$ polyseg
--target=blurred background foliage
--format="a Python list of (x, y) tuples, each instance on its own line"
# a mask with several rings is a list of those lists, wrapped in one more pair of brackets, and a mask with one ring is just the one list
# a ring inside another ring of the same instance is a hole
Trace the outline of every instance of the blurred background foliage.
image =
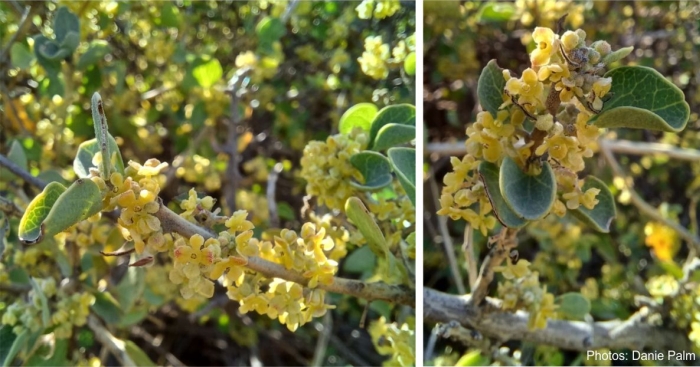
[[(162, 177), (161, 197), (167, 202), (178, 201), (192, 187), (217, 199), (226, 214), (234, 208), (250, 210), (257, 231), (278, 227), (300, 228), (305, 183), (298, 177), (299, 161), (306, 142), (336, 133), (338, 120), (348, 107), (361, 102), (372, 102), (380, 108), (390, 104), (413, 103), (415, 96), (412, 74), (416, 65), (406, 56), (414, 49), (415, 3), (390, 1), (392, 9), (372, 14), (372, 2), (357, 10), (359, 2), (261, 1), (250, 2), (226, 1), (80, 1), (24, 2), (14, 1), (0, 2), (0, 49), (7, 52), (0, 53), (0, 151), (6, 156), (15, 142), (23, 148), (28, 171), (46, 181), (75, 181), (72, 162), (79, 144), (94, 136), (89, 109), (90, 96), (98, 90), (102, 96), (111, 132), (117, 140), (125, 162), (156, 158), (171, 165)], [(256, 314), (241, 315), (235, 306), (216, 297), (207, 304), (200, 298), (183, 301), (167, 280), (168, 268), (150, 268), (143, 282), (132, 286), (145, 287), (144, 299), (131, 300), (139, 314), (117, 319), (115, 335), (138, 344), (156, 364), (173, 364), (172, 356), (189, 365), (235, 365), (261, 362), (266, 365), (303, 365), (312, 363), (316, 341), (325, 326), (317, 321), (292, 333), (275, 321)], [(332, 327), (325, 358), (315, 362), (325, 365), (379, 365), (385, 358), (376, 352), (368, 333), (359, 326), (366, 302), (346, 296), (328, 295), (337, 309), (322, 321)], [(6, 281), (11, 264), (29, 267), (31, 276), (48, 276), (58, 272), (50, 244), (19, 252), (16, 234), (17, 220), (11, 219), (4, 260), (15, 257), (0, 275)], [(115, 362), (102, 354), (89, 328), (76, 328), (67, 357), (70, 364), (105, 363)], [(91, 274), (112, 286), (125, 277), (124, 261), (97, 255), (82, 259), (90, 262)], [(104, 222), (77, 229), (113, 250), (121, 245), (118, 232)], [(372, 59), (375, 75), (366, 75), (361, 61), (368, 36), (393, 52)], [(1, 182), (0, 192), (24, 207), (35, 191), (28, 184)], [(270, 218), (266, 186), (271, 173), (277, 176), (277, 216)], [(375, 302), (368, 317), (389, 316), (390, 309)], [(123, 281), (115, 293), (120, 300), (133, 290)], [(361, 272), (369, 269), (358, 256), (349, 267)], [(111, 299), (97, 300), (106, 315), (114, 304)], [(0, 307), (6, 307), (13, 293), (0, 297)], [(31, 7), (26, 23), (21, 22), (25, 4)], [(66, 28), (79, 32), (78, 40), (67, 36)], [(358, 278), (358, 273), (341, 271), (338, 275)], [(230, 156), (239, 158), (229, 173)]]
[[(443, 177), (450, 169), (449, 156), (430, 152), (431, 143), (453, 143), (465, 141), (465, 128), (475, 121), (479, 110), (476, 89), (479, 74), (489, 60), (496, 59), (499, 66), (520, 75), (530, 64), (529, 53), (535, 46), (531, 36), (536, 25), (556, 29), (556, 21), (566, 13), (565, 29), (584, 29), (588, 41), (605, 40), (615, 49), (634, 45), (635, 51), (623, 61), (627, 65), (642, 65), (654, 68), (683, 90), (692, 111), (687, 128), (679, 134), (617, 128), (603, 136), (608, 139), (666, 143), (682, 148), (697, 149), (700, 145), (700, 1), (575, 1), (517, 0), (513, 2), (431, 1), (425, 2), (424, 41), (424, 120), (426, 128), (425, 201), (425, 286), (451, 293), (457, 292), (449, 267), (445, 266), (444, 236), (436, 213)], [(592, 174), (608, 183), (617, 200), (618, 215), (609, 234), (599, 234), (572, 218), (561, 221), (549, 218), (528, 227), (519, 237), (519, 258), (531, 261), (543, 284), (555, 295), (571, 291), (581, 292), (591, 300), (594, 320), (625, 319), (638, 309), (634, 296), (641, 295), (659, 299), (676, 287), (683, 263), (696, 256), (676, 232), (663, 223), (652, 221), (631, 203), (631, 193), (625, 189), (621, 178), (614, 179), (609, 166), (597, 153), (586, 162), (586, 174)], [(700, 162), (676, 160), (662, 154), (617, 154), (616, 158), (633, 181), (636, 190), (646, 202), (659, 209), (665, 219), (698, 233), (697, 213), (700, 196)], [(586, 360), (582, 354), (524, 342), (511, 342), (497, 354), (529, 364), (548, 365), (595, 363)], [(700, 296), (677, 299), (666, 323), (688, 332), (691, 339), (700, 348)], [(460, 343), (440, 341), (426, 358), (436, 365), (475, 365), (495, 362), (492, 356), (471, 353)], [(449, 234), (455, 244), (457, 263), (465, 263), (461, 247), (465, 222), (448, 221)], [(486, 239), (475, 232), (475, 247), (482, 259), (486, 251)], [(434, 325), (424, 324), (427, 342)], [(689, 321), (694, 312), (699, 318), (692, 329)], [(460, 265), (460, 272), (466, 283), (466, 269)]]

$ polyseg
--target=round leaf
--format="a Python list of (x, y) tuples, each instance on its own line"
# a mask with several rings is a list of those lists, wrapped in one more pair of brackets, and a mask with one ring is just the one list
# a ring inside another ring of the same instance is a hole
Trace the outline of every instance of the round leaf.
[(499, 183), (499, 167), (492, 163), (486, 161), (482, 161), (479, 166), (478, 171), (481, 179), (484, 185), (495, 215), (499, 222), (505, 226), (511, 228), (520, 228), (529, 222), (528, 221), (520, 217), (510, 208), (501, 194)]
[(363, 176), (365, 180), (364, 184), (361, 184), (351, 181), (351, 184), (356, 187), (363, 190), (375, 190), (381, 188), (390, 184), (392, 180), (391, 171), (391, 167), (386, 157), (379, 153), (371, 151), (362, 151), (362, 152), (354, 154), (350, 157), (350, 162)]
[(370, 131), (370, 126), (372, 121), (377, 113), (378, 109), (373, 103), (359, 103), (348, 109), (342, 116), (339, 123), (339, 132), (343, 134), (347, 134), (351, 132), (353, 128), (358, 127), (365, 131)]
[(503, 70), (497, 65), (496, 60), (491, 60), (482, 71), (478, 80), (477, 91), (478, 98), (481, 105), (484, 110), (489, 112), (495, 117), (499, 108), (503, 103), (503, 92), (505, 84), (505, 80), (503, 76)]
[(689, 119), (690, 111), (683, 92), (654, 69), (640, 66), (615, 68), (606, 73), (605, 77), (612, 77), (612, 85), (609, 94), (612, 98), (606, 102), (600, 114), (592, 117), (588, 122), (604, 128), (614, 128), (618, 127), (657, 130), (673, 132), (678, 132), (684, 129)]
[(416, 138), (416, 130), (414, 126), (391, 123), (384, 126), (379, 130), (372, 149), (378, 151), (390, 148), (408, 142)]
[(411, 76), (415, 75), (416, 67), (416, 56), (415, 52), (410, 52), (404, 60), (404, 69), (406, 73), (410, 76)]
[(544, 162), (541, 171), (537, 176), (529, 175), (522, 171), (515, 161), (511, 157), (506, 157), (501, 165), (499, 183), (500, 191), (509, 207), (520, 217), (529, 220), (538, 220), (545, 216), (550, 210), (554, 203), (556, 195), (556, 181), (551, 167), (548, 162)]
[[(85, 178), (90, 176), (90, 168), (97, 168), (92, 162), (94, 155), (100, 151), (100, 147), (96, 139), (90, 139), (80, 144), (73, 163), (73, 167), (76, 174), (79, 178)], [(115, 139), (109, 134), (107, 136), (112, 157), (112, 165), (116, 168), (117, 172), (124, 173), (124, 164), (121, 156), (120, 151)]]
[(23, 216), (20, 221), (18, 232), (19, 239), (25, 244), (32, 244), (40, 241), (42, 237), (42, 233), (41, 226), (48, 215), (53, 205), (66, 190), (64, 186), (56, 182), (52, 182), (47, 185), (42, 192), (33, 199), (28, 206)]
[(57, 9), (54, 15), (54, 19), (53, 30), (56, 37), (56, 41), (59, 43), (62, 43), (66, 37), (71, 31), (77, 33), (79, 39), (80, 31), (80, 22), (77, 16), (70, 11), (67, 7), (63, 6)]
[(256, 32), (258, 36), (259, 47), (260, 47), (262, 51), (269, 51), (273, 43), (277, 41), (286, 34), (286, 29), (284, 24), (279, 18), (265, 17), (256, 25)]
[(222, 67), (220, 63), (217, 59), (212, 59), (197, 66), (193, 68), (192, 74), (201, 87), (208, 88), (215, 84), (218, 81), (222, 79), (223, 75), (223, 71)]
[(489, 2), (484, 5), (480, 10), (477, 16), (478, 22), (505, 22), (511, 19), (516, 10), (514, 6), (510, 3), (501, 3)]
[(391, 148), (387, 151), (391, 164), (394, 169), (401, 184), (414, 206), (416, 205), (415, 191), (416, 181), (416, 153), (414, 148), (397, 147), (399, 148)]
[(372, 148), (380, 129), (384, 126), (390, 123), (394, 123), (415, 126), (415, 106), (408, 104), (398, 104), (400, 105), (387, 106), (378, 112), (371, 124), (370, 131), (370, 148)]
[(590, 301), (580, 293), (569, 292), (557, 297), (556, 302), (558, 306), (557, 312), (564, 316), (571, 319), (582, 319), (590, 312), (591, 306)]
[(605, 183), (596, 177), (590, 176), (585, 178), (582, 188), (583, 192), (593, 188), (599, 189), (600, 191), (596, 198), (599, 202), (591, 211), (583, 206), (571, 211), (576, 217), (590, 225), (599, 232), (608, 233), (610, 230), (610, 225), (612, 221), (616, 216), (616, 205), (612, 194)]

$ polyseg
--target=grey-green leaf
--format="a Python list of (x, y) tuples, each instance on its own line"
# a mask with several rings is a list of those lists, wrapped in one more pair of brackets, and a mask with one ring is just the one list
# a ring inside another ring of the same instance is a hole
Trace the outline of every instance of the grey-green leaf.
[(392, 180), (391, 171), (391, 167), (387, 158), (383, 155), (379, 153), (371, 151), (364, 151), (354, 154), (350, 158), (350, 163), (361, 173), (365, 180), (364, 184), (362, 184), (351, 181), (351, 185), (363, 190), (377, 190), (390, 184)]
[(610, 53), (603, 58), (602, 61), (605, 65), (609, 65), (614, 62), (618, 61), (627, 56), (634, 50), (634, 46), (630, 46), (622, 48)]
[(557, 312), (569, 319), (576, 319), (581, 320), (590, 312), (591, 306), (590, 301), (580, 293), (571, 292), (560, 295), (556, 300), (556, 304), (558, 305)]
[(581, 191), (585, 192), (589, 189), (594, 188), (601, 190), (596, 197), (599, 202), (592, 210), (590, 210), (581, 205), (576, 209), (571, 211), (574, 216), (590, 225), (599, 232), (608, 233), (610, 230), (611, 221), (616, 217), (616, 205), (612, 194), (605, 183), (599, 179), (593, 176), (587, 176), (584, 180)]
[(10, 51), (11, 59), (12, 66), (17, 67), (21, 69), (26, 69), (30, 67), (32, 62), (34, 61), (35, 57), (24, 44), (18, 42), (13, 44)]
[[(13, 340), (11, 345), (7, 352), (7, 354), (3, 362), (3, 367), (10, 366), (17, 355), (25, 346), (30, 336), (30, 331), (27, 329), (25, 329)], [(9, 332), (12, 332), (11, 327)]]
[(28, 206), (23, 216), (20, 221), (18, 232), (19, 239), (25, 244), (32, 244), (40, 241), (43, 236), (41, 228), (42, 224), (48, 215), (54, 204), (58, 199), (66, 190), (64, 186), (56, 182), (52, 182), (47, 185), (42, 192), (33, 199)]
[[(19, 142), (16, 139), (12, 144), (8, 153), (7, 154), (7, 158), (12, 162), (25, 171), (27, 171), (28, 165), (27, 157), (23, 148)], [(3, 167), (4, 168), (0, 168), (0, 180), (6, 181), (10, 181), (16, 179), (16, 175), (12, 173), (7, 169)]]
[(483, 110), (488, 111), (491, 115), (495, 117), (499, 108), (503, 103), (503, 92), (506, 81), (503, 76), (503, 71), (497, 64), (496, 60), (491, 60), (482, 71), (478, 80), (477, 91), (478, 98)]
[(408, 104), (401, 104), (397, 105), (388, 106), (380, 110), (376, 115), (370, 126), (370, 147), (371, 149), (381, 128), (390, 123), (402, 124), (404, 125), (415, 126), (415, 106)]
[(110, 179), (111, 169), (111, 165), (109, 164), (111, 155), (111, 151), (108, 139), (108, 126), (103, 104), (100, 94), (96, 91), (92, 97), (91, 104), (93, 121), (95, 134), (102, 156), (102, 161), (99, 168), (102, 177), (106, 180)]
[(61, 5), (54, 14), (54, 19), (53, 30), (56, 37), (56, 41), (61, 44), (70, 32), (76, 32), (79, 38), (80, 32), (80, 22), (77, 16), (70, 11), (67, 7)]
[(102, 196), (99, 187), (91, 179), (78, 179), (63, 193), (58, 197), (42, 225), (44, 236), (52, 236), (59, 233), (84, 220), (98, 213), (102, 208)]
[(387, 151), (390, 162), (395, 171), (401, 185), (414, 206), (416, 205), (415, 189), (416, 183), (416, 152), (414, 148), (397, 147), (391, 148)]
[(382, 127), (379, 131), (373, 145), (373, 150), (378, 151), (384, 150), (393, 147), (409, 142), (415, 139), (416, 135), (416, 130), (415, 126), (391, 123)]
[(389, 253), (388, 245), (384, 236), (380, 228), (365, 206), (361, 199), (354, 197), (349, 197), (345, 204), (345, 209), (346, 215), (362, 234), (374, 254), (378, 257), (386, 258)]
[(538, 220), (548, 214), (555, 201), (556, 195), (556, 182), (552, 168), (548, 162), (543, 162), (542, 169), (538, 175), (529, 175), (524, 172), (511, 157), (505, 157), (500, 169), (499, 186), (505, 201), (512, 210), (520, 217), (527, 220)]
[(482, 161), (479, 166), (478, 170), (481, 180), (484, 184), (485, 189), (490, 201), (495, 215), (499, 222), (505, 226), (511, 228), (520, 228), (529, 222), (528, 221), (518, 216), (507, 204), (501, 193), (499, 185), (499, 166), (487, 161)]
[(609, 94), (611, 98), (605, 103), (601, 112), (591, 118), (588, 122), (604, 128), (615, 128), (619, 127), (658, 130), (673, 132), (678, 132), (684, 129), (689, 119), (690, 109), (682, 91), (657, 71), (648, 67), (638, 66), (626, 66), (611, 70), (604, 75), (612, 78), (612, 85)]

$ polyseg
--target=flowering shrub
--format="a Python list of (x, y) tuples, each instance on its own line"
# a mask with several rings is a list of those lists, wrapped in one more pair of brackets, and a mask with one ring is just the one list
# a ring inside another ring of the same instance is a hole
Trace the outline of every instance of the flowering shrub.
[[(342, 331), (348, 324), (357, 340), (366, 340), (361, 364), (395, 363), (414, 365), (413, 345), (413, 278), (415, 215), (415, 112), (411, 95), (412, 9), (395, 2), (378, 2), (376, 16), (360, 17), (355, 4), (272, 1), (230, 4), (189, 2), (145, 4), (119, 2), (46, 4), (38, 36), (25, 37), (30, 23), (1, 3), (0, 15), (19, 23), (0, 31), (1, 40), (12, 43), (10, 78), (42, 84), (37, 90), (1, 93), (10, 126), (8, 140), (0, 140), (0, 197), (2, 205), (0, 288), (0, 359), (6, 364), (92, 365), (109, 364), (135, 365), (172, 364), (217, 364), (296, 358), (298, 363), (345, 363), (348, 357), (333, 350), (332, 324)], [(380, 39), (390, 35), (392, 41), (375, 45), (390, 52), (373, 61), (365, 73), (364, 45), (354, 39)], [(303, 340), (304, 348), (257, 355), (258, 344), (280, 343), (295, 345)], [(166, 343), (204, 335), (195, 352)], [(309, 338), (318, 338), (320, 346), (307, 348)], [(359, 116), (354, 101), (366, 101)]]
[[(444, 142), (427, 145), (429, 154), (461, 151), (465, 154), (451, 157), (436, 204), (436, 214), (467, 223), (462, 250), (447, 256), (453, 258), (450, 287), (434, 280), (435, 288), (471, 294), (457, 298), (429, 289), (426, 293), (426, 318), (440, 322), (432, 333), (464, 343), (464, 354), (429, 354), (435, 364), (481, 365), (490, 363), (593, 364), (602, 363), (572, 351), (658, 348), (680, 350), (697, 348), (690, 319), (680, 322), (674, 307), (685, 307), (690, 315), (698, 312), (686, 298), (698, 284), (694, 263), (698, 241), (679, 222), (678, 209), (655, 209), (636, 193), (611, 152), (639, 154), (640, 150), (616, 148), (615, 135), (642, 136), (637, 132), (615, 128), (640, 129), (645, 135), (661, 130), (669, 139), (687, 134), (686, 124), (697, 120), (676, 80), (633, 60), (632, 66), (620, 66), (631, 55), (638, 56), (646, 51), (614, 46), (617, 38), (605, 35), (606, 19), (597, 22), (582, 16), (598, 9), (575, 2), (521, 1), (513, 3), (464, 3), (448, 12), (443, 5), (426, 10), (426, 44), (435, 45), (435, 54), (427, 50), (425, 67), (435, 71), (435, 89), (426, 93), (426, 122), (433, 138), (446, 135), (471, 111), (458, 103), (470, 100), (460, 88), (477, 95), (480, 107), (473, 111), (474, 122), (467, 124), (464, 146)], [(648, 324), (672, 332), (664, 340), (676, 340), (659, 347), (654, 338), (641, 338), (637, 345), (600, 341), (598, 332), (576, 334), (570, 326), (598, 321), (641, 316), (668, 320)], [(660, 287), (667, 298), (658, 298), (648, 306), (635, 303), (630, 283), (643, 268), (642, 279), (650, 279), (645, 288)], [(488, 60), (487, 56), (500, 58), (486, 63), (477, 81), (469, 77), (474, 65), (456, 60)], [(516, 344), (502, 347), (502, 340), (527, 340), (534, 344), (535, 357), (525, 355), (530, 346)], [(432, 242), (452, 246), (444, 238), (457, 228), (444, 226)], [(442, 260), (426, 249), (426, 274)], [(582, 339), (582, 344), (551, 335), (567, 330)], [(626, 208), (621, 217), (615, 201), (642, 209), (631, 216)], [(606, 159), (615, 177), (597, 167), (595, 158)], [(467, 311), (459, 313), (440, 308), (447, 303), (461, 304)], [(435, 159), (428, 177), (437, 174), (447, 159)], [(690, 255), (683, 266), (676, 265), (679, 252)], [(460, 274), (466, 267), (470, 282), (465, 286)], [(656, 193), (656, 179), (643, 186)], [(518, 55), (521, 41), (529, 57)], [(465, 44), (479, 44), (470, 55)], [(469, 31), (459, 35), (453, 31), (465, 27)], [(645, 243), (654, 253), (645, 257)], [(657, 280), (660, 273), (675, 274)], [(545, 23), (551, 27), (526, 27)], [(653, 152), (663, 154), (671, 146)], [(630, 247), (639, 253), (630, 256)], [(680, 247), (680, 237), (688, 245)], [(641, 247), (628, 245), (635, 240)], [(498, 286), (489, 287), (495, 278)], [(458, 264), (464, 255), (464, 267)]]

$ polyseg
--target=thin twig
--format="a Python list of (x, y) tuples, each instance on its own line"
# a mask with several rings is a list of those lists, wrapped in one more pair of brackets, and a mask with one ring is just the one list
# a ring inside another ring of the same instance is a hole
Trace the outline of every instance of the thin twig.
[(517, 229), (504, 228), (500, 233), (488, 241), (494, 242), (489, 253), (482, 264), (482, 266), (471, 295), (470, 303), (478, 307), (486, 297), (489, 286), (493, 280), (495, 267), (501, 265), (507, 258), (513, 248), (517, 247), (517, 241), (516, 239)]
[[(443, 216), (437, 216), (438, 223), (438, 227), (440, 231), (444, 248), (445, 255), (447, 258), (453, 280), (459, 294), (463, 294), (466, 293), (466, 289), (460, 273), (456, 258), (454, 245), (447, 226), (447, 217)], [(439, 194), (438, 187), (432, 174), (429, 180), (430, 184), (431, 194), (436, 207), (439, 207)]]
[(633, 186), (633, 182), (629, 180), (625, 179), (626, 175), (613, 155), (611, 150), (605, 141), (601, 141), (600, 149), (615, 175), (621, 178), (625, 189), (629, 192), (631, 203), (637, 207), (642, 213), (650, 217), (654, 220), (660, 222), (673, 229), (694, 248), (696, 252), (700, 252), (700, 238), (690, 232), (683, 226), (666, 218), (655, 208), (644, 200), (636, 191)]
[[(331, 292), (345, 294), (369, 300), (383, 300), (392, 303), (415, 307), (415, 293), (412, 288), (401, 285), (390, 285), (382, 282), (366, 283), (361, 281), (336, 277), (331, 284), (319, 284), (318, 288)], [(188, 238), (196, 234), (201, 235), (205, 240), (214, 237), (216, 233), (190, 222), (181, 217), (161, 203), (160, 209), (153, 215), (160, 220), (164, 232), (175, 232)], [(247, 268), (264, 275), (269, 278), (279, 278), (306, 286), (309, 280), (301, 274), (286, 268), (279, 264), (257, 257), (248, 257)]]
[(273, 168), (268, 175), (266, 194), (268, 204), (269, 218), (271, 228), (278, 228), (280, 225), (280, 221), (277, 207), (276, 198), (276, 184), (279, 176), (284, 166), (280, 163), (276, 163)]
[(97, 340), (114, 355), (115, 358), (124, 366), (137, 366), (126, 351), (126, 347), (124, 342), (113, 335), (103, 326), (101, 324), (95, 316), (91, 315), (88, 318), (88, 326), (94, 333)]
[(326, 313), (323, 318), (323, 322), (319, 334), (317, 341), (311, 366), (324, 366), (324, 360), (327, 350), (333, 327), (333, 319), (330, 313)]
[(24, 33), (24, 27), (29, 19), (29, 15), (31, 8), (30, 6), (26, 6), (22, 14), (17, 30), (11, 37), (9, 41), (1, 51), (0, 49), (0, 63), (10, 54), (8, 52), (13, 44), (14, 44), (20, 35)]
[(225, 193), (226, 204), (232, 214), (236, 209), (236, 195), (238, 191), (238, 186), (241, 176), (238, 167), (238, 161), (239, 157), (238, 150), (238, 131), (242, 122), (239, 109), (240, 99), (239, 91), (244, 81), (252, 69), (248, 68), (243, 68), (238, 70), (230, 80), (227, 91), (230, 95), (230, 117), (225, 146), (224, 148), (229, 157), (229, 161), (226, 170), (225, 175), (227, 182)]
[(43, 190), (46, 185), (46, 183), (36, 177), (32, 176), (31, 174), (15, 164), (6, 157), (0, 153), (0, 166), (3, 166), (13, 173), (18, 176), (31, 185)]

